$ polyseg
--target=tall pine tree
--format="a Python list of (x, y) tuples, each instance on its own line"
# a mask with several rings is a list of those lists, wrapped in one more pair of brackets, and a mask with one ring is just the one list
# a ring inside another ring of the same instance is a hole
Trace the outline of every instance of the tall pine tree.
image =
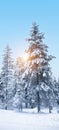
[[(36, 102), (38, 110), (39, 113), (40, 110), (40, 101), (41, 103), (40, 98), (40, 94), (42, 83), (46, 81), (47, 76), (47, 72), (49, 75), (50, 69), (50, 64), (49, 66), (50, 59), (51, 61), (53, 57), (50, 55), (48, 55), (48, 46), (44, 44), (43, 45), (44, 34), (40, 32), (37, 24), (35, 23), (34, 22), (31, 30), (30, 37), (30, 38), (26, 40), (29, 42), (29, 46), (27, 50), (25, 51), (27, 52), (29, 56), (28, 61), (28, 68), (31, 72), (32, 74), (32, 78), (35, 74), (36, 78), (36, 85), (35, 89), (36, 95)], [(44, 90), (44, 87), (43, 88)]]
[(14, 66), (13, 63), (12, 52), (9, 46), (10, 45), (7, 45), (4, 51), (3, 58), (3, 65), (1, 73), (2, 79), (4, 90), (4, 107), (6, 110), (10, 108), (12, 105), (13, 91), (13, 78), (14, 68), (13, 70)]

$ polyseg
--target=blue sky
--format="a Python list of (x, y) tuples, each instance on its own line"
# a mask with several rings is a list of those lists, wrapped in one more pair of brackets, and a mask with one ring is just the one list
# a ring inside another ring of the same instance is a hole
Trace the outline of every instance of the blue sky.
[(3, 51), (6, 45), (9, 44), (13, 51), (13, 54), (15, 58), (21, 55), (28, 46), (28, 43), (24, 40), (29, 37), (30, 29), (31, 27), (33, 22), (36, 21), (39, 26), (40, 31), (44, 33), (45, 34), (45, 38), (44, 43), (46, 43), (49, 47), (49, 54), (56, 56), (56, 60), (55, 58), (51, 63), (51, 65), (54, 76), (58, 78), (59, 76), (59, 44), (59, 0), (0, 0), (0, 69), (2, 64), (2, 59)]

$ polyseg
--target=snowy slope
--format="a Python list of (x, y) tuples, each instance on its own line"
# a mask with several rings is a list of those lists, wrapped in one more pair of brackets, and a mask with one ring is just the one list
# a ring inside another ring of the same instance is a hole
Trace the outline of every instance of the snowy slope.
[(43, 112), (39, 114), (32, 112), (34, 113), (30, 112), (30, 109), (27, 113), (27, 111), (25, 112), (23, 111), (22, 113), (18, 112), (8, 111), (4, 110), (0, 110), (0, 130), (59, 130), (59, 114), (57, 113), (53, 114), (55, 113), (51, 114), (46, 113), (48, 112), (44, 113)]

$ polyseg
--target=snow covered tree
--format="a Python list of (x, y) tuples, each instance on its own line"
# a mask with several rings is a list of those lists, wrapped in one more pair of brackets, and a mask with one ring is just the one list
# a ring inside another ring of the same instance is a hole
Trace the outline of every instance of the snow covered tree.
[(30, 80), (30, 76), (31, 76), (29, 71), (29, 74), (27, 69), (26, 68), (23, 74), (23, 78), (24, 86), (24, 98), (25, 106), (27, 109), (30, 103), (30, 84), (29, 86)]
[(15, 95), (14, 99), (13, 106), (19, 110), (22, 110), (22, 104), (24, 101), (24, 84), (22, 79), (22, 75), (24, 72), (25, 67), (24, 69), (24, 63), (22, 58), (20, 56), (19, 59), (18, 57), (16, 61), (15, 74)]
[(13, 91), (14, 87), (13, 89), (13, 78), (14, 68), (13, 70), (14, 66), (13, 63), (12, 52), (9, 46), (10, 45), (7, 45), (4, 51), (3, 58), (3, 65), (1, 73), (2, 79), (4, 90), (4, 107), (6, 110), (10, 108), (12, 105)]
[(57, 81), (55, 77), (53, 81), (53, 86), (54, 96), (54, 100), (55, 104), (58, 104), (59, 100), (59, 80)]
[(32, 78), (34, 74), (35, 76), (36, 74), (36, 85), (35, 89), (36, 95), (36, 100), (38, 111), (39, 113), (40, 109), (40, 93), (42, 81), (43, 83), (45, 78), (46, 80), (47, 75), (47, 71), (49, 75), (50, 68), (49, 64), (50, 60), (52, 60), (53, 57), (50, 55), (48, 55), (48, 46), (44, 44), (43, 45), (44, 34), (40, 32), (37, 24), (35, 23), (34, 22), (31, 30), (30, 37), (30, 38), (26, 40), (30, 43), (28, 44), (30, 44), (27, 50), (25, 51), (27, 52), (29, 56), (28, 61), (28, 68), (31, 73), (32, 73)]
[(57, 102), (59, 106), (59, 77), (58, 80), (57, 85), (58, 83), (57, 87), (58, 85), (58, 95), (57, 93), (58, 97)]
[(52, 73), (50, 72), (49, 72), (46, 77), (45, 81), (44, 82), (46, 86), (45, 85), (46, 95), (46, 102), (49, 109), (49, 112), (50, 114), (53, 107), (54, 102), (54, 98), (53, 85)]
[(2, 79), (0, 74), (0, 108), (3, 108), (4, 100), (4, 91)]

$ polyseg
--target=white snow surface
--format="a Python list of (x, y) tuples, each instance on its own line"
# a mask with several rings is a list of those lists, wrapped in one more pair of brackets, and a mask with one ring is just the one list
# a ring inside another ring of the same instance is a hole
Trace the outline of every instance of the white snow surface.
[(28, 109), (24, 109), (23, 112), (10, 111), (6, 110), (0, 110), (0, 130), (59, 130), (59, 115), (55, 110), (53, 113), (49, 114), (48, 111), (49, 110), (43, 110), (38, 114), (36, 111), (36, 109), (31, 109), (33, 110)]

